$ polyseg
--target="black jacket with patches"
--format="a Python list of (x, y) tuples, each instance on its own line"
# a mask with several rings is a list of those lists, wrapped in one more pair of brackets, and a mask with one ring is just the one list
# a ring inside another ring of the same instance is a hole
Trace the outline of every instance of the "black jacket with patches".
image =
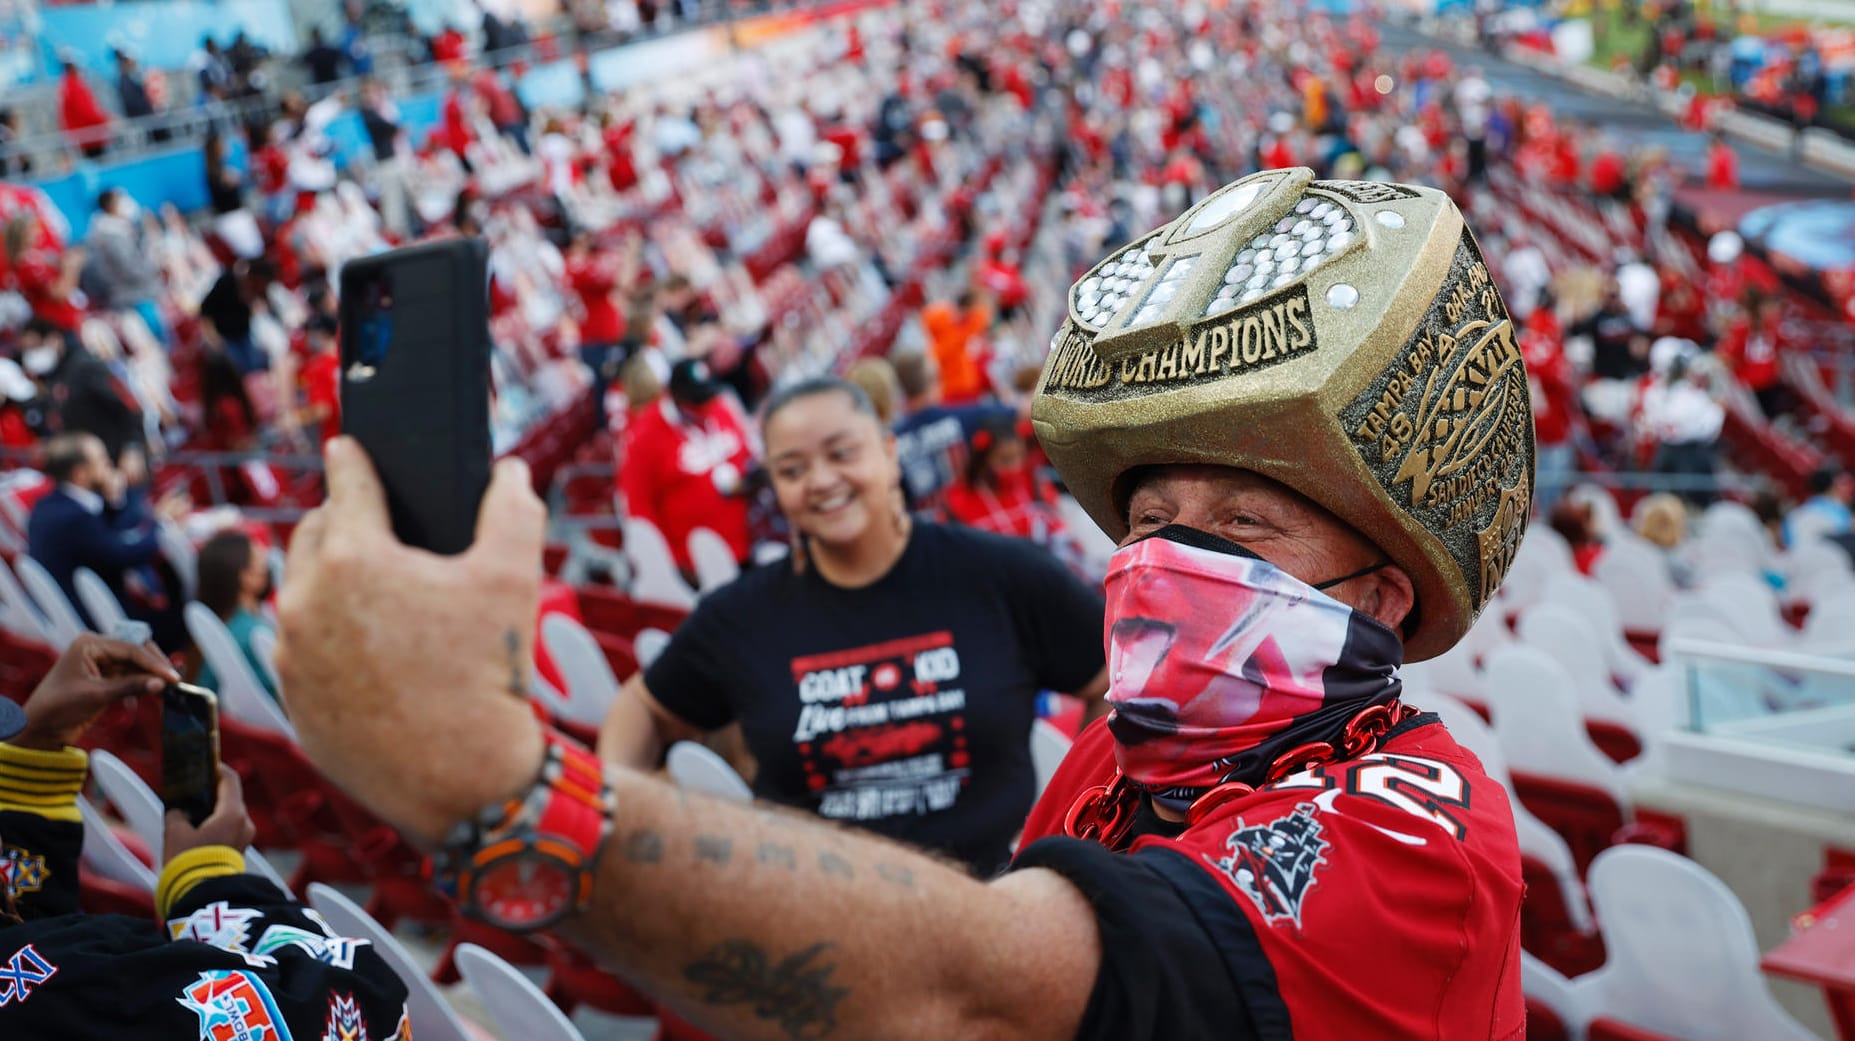
[(406, 1041), (405, 986), (369, 943), (339, 937), (316, 912), (287, 898), (275, 885), (244, 872), (240, 852), (211, 846), (182, 854), (165, 866), (155, 898), (160, 920), (80, 913), (78, 875), (83, 830), (74, 801), (88, 765), (82, 752), (43, 753), (0, 745), (0, 884), (11, 890), (21, 923), (0, 922), (0, 1037), (12, 1041), (130, 1041), (134, 1039)]

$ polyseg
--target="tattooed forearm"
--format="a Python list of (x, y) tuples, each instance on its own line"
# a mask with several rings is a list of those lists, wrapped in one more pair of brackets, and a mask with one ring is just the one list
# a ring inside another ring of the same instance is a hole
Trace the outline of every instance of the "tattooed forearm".
[(876, 874), (885, 881), (903, 887), (912, 888), (914, 883), (913, 871), (906, 866), (886, 863), (877, 863), (875, 867)]
[(762, 947), (748, 940), (730, 940), (717, 945), (685, 969), (684, 978), (697, 987), (700, 1000), (712, 1006), (749, 1005), (755, 1018), (777, 1023), (793, 1041), (811, 1041), (829, 1036), (836, 1028), (836, 1008), (849, 989), (830, 985), (837, 963), (822, 959), (832, 945), (821, 942), (775, 962)]
[(703, 834), (695, 836), (695, 855), (697, 860), (718, 864), (728, 864), (731, 859), (732, 841), (727, 838)]
[(641, 829), (632, 832), (626, 836), (621, 847), (622, 854), (628, 862), (643, 864), (656, 864), (662, 862), (665, 845), (663, 836), (654, 831)]
[(796, 870), (797, 863), (795, 851), (792, 847), (769, 843), (760, 843), (757, 852), (757, 861), (763, 865), (775, 865), (790, 870)]
[(504, 641), (509, 667), (508, 689), (510, 693), (525, 700), (529, 697), (526, 663), (523, 659), (520, 636), (515, 629), (505, 630)]

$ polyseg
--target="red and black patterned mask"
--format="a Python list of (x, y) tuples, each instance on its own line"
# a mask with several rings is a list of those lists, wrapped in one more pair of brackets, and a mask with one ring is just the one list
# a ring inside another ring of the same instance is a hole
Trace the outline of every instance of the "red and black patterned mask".
[[(1401, 686), (1395, 672), (1402, 659), (1402, 642), (1389, 628), (1286, 573), (1240, 545), (1191, 528), (1173, 524), (1116, 552), (1106, 580), (1110, 721), (1121, 773), (1160, 802), (1183, 810), (1210, 788), (1233, 781), (1256, 785), (1279, 755), (1305, 742), (1333, 740), (1359, 711), (1397, 699)], [(1377, 567), (1321, 584), (1328, 587)]]

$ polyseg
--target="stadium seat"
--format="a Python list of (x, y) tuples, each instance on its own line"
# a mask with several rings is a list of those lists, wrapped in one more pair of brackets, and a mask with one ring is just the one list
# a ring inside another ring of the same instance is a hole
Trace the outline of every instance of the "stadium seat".
[(1604, 966), (1571, 982), (1571, 991), (1591, 1018), (1590, 1038), (1667, 1038), (1682, 1041), (1821, 1041), (1777, 1005), (1758, 969), (1759, 951), (1748, 915), (1736, 896), (1720, 880), (1686, 857), (1663, 850), (1625, 844), (1603, 852), (1591, 866), (1589, 886), (1608, 956)]
[(740, 574), (740, 567), (726, 541), (709, 528), (697, 527), (688, 534), (688, 551), (697, 575), (700, 592), (705, 593), (731, 582)]
[(127, 615), (120, 603), (101, 577), (88, 568), (79, 567), (74, 573), (74, 584), (79, 598), (96, 631), (103, 634), (113, 634), (121, 622), (127, 621)]
[(542, 640), (566, 684), (563, 700), (550, 707), (556, 715), (570, 722), (595, 729), (602, 723), (613, 701), (619, 694), (619, 683), (599, 643), (585, 627), (566, 615), (552, 613), (544, 616), (542, 623)]
[(329, 886), (318, 883), (308, 887), (308, 899), (311, 906), (327, 920), (335, 931), (345, 937), (367, 940), (407, 986), (407, 1014), (413, 1036), (423, 1041), (489, 1041), (486, 1033), (469, 1025), (452, 1007), (441, 991), (427, 978), (405, 946), (386, 928), (341, 893)]
[[(90, 753), (91, 779), (128, 826), (152, 851), (163, 849), (165, 826), (165, 809), (159, 796), (132, 770), (120, 759), (108, 751), (99, 749)], [(256, 848), (247, 848), (244, 852), (246, 871), (275, 883), (286, 895), (292, 894), (286, 882)]]
[(28, 556), (19, 556), (14, 562), (14, 569), (23, 587), (45, 622), (47, 634), (53, 647), (61, 651), (87, 630), (69, 598), (51, 575), (39, 562)]
[(638, 518), (627, 518), (623, 523), (625, 555), (633, 570), (630, 592), (639, 601), (686, 612), (694, 607), (696, 596), (679, 573), (665, 538), (655, 525)]
[(187, 628), (202, 656), (212, 667), (219, 684), (220, 709), (223, 715), (251, 727), (271, 731), (294, 741), (294, 729), (278, 704), (258, 681), (245, 657), (221, 619), (202, 603), (186, 604), (184, 615)]
[(655, 628), (644, 628), (637, 633), (634, 643), (634, 651), (639, 668), (646, 669), (652, 664), (668, 645), (671, 639), (670, 634)]
[(1627, 633), (1653, 633), (1660, 628), (1675, 588), (1661, 550), (1652, 544), (1639, 540), (1626, 539), (1610, 543), (1594, 567), (1594, 578), (1612, 595), (1618, 620)]
[(164, 520), (157, 523), (156, 531), (158, 543), (161, 552), (181, 582), (185, 598), (191, 600), (197, 593), (198, 553), (193, 544), (178, 526)]
[(666, 757), (666, 766), (671, 779), (680, 787), (731, 801), (750, 802), (753, 796), (751, 787), (723, 757), (708, 747), (692, 741), (678, 741), (671, 746)]
[[(53, 646), (54, 640), (50, 626), (32, 599), (20, 584), (12, 567), (0, 562), (0, 608), (4, 612), (0, 619), (7, 629), (19, 638), (49, 647)], [(15, 560), (29, 559), (22, 555)]]
[(519, 1038), (525, 1041), (584, 1041), (582, 1034), (544, 992), (510, 964), (484, 948), (474, 944), (464, 944), (457, 947), (456, 958), (463, 978), (507, 1038)]
[(1036, 781), (1036, 793), (1040, 797), (1073, 743), (1072, 739), (1057, 727), (1043, 720), (1036, 720), (1032, 725), (1030, 745), (1032, 762)]
[(1629, 644), (1612, 594), (1599, 582), (1571, 570), (1550, 576), (1544, 589), (1543, 602), (1568, 607), (1592, 628), (1602, 649), (1602, 660), (1610, 676), (1626, 691), (1652, 664)]
[(252, 655), (273, 689), (281, 691), (282, 687), (276, 664), (276, 652), (277, 638), (274, 630), (268, 627), (259, 627), (253, 630), (250, 636)]
[(1587, 1018), (1565, 975), (1523, 950), (1520, 955), (1522, 983), (1527, 1009), (1526, 1041), (1567, 1041), (1582, 1036)]
[(1777, 597), (1771, 586), (1759, 575), (1729, 572), (1708, 576), (1699, 589), (1700, 598), (1718, 607), (1737, 628), (1742, 635), (1742, 642), (1771, 649), (1787, 649), (1795, 642), (1797, 634), (1784, 623)]
[(109, 881), (152, 895), (157, 885), (157, 874), (147, 861), (135, 854), (109, 825), (99, 810), (84, 797), (78, 796), (78, 806), (83, 826), (82, 867)]
[(1584, 616), (1559, 603), (1541, 601), (1522, 615), (1518, 630), (1523, 644), (1548, 653), (1571, 678), (1580, 713), (1598, 746), (1615, 761), (1625, 762), (1641, 753), (1641, 739), (1632, 704), (1618, 692), (1601, 654), (1605, 645)]

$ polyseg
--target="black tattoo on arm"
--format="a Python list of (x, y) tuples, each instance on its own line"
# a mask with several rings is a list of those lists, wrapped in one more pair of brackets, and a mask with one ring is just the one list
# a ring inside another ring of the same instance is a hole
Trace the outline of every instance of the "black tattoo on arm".
[(697, 835), (695, 839), (695, 853), (697, 860), (720, 864), (730, 863), (732, 842), (727, 838), (708, 835)]
[(508, 691), (515, 696), (526, 700), (529, 695), (526, 673), (526, 666), (521, 653), (521, 640), (516, 630), (512, 628), (505, 631), (504, 640), (509, 667)]
[(876, 874), (884, 880), (899, 886), (912, 888), (914, 881), (912, 870), (904, 865), (880, 863), (875, 865)]
[(818, 865), (821, 872), (827, 875), (836, 875), (846, 878), (854, 878), (854, 870), (852, 862), (830, 851), (820, 851), (818, 855)]
[(683, 977), (698, 988), (699, 999), (711, 1006), (750, 1005), (755, 1018), (777, 1023), (793, 1041), (815, 1041), (829, 1036), (836, 1028), (836, 1007), (850, 989), (830, 985), (837, 964), (821, 959), (831, 944), (818, 942), (775, 963), (763, 948), (749, 940), (730, 940), (717, 945), (687, 967)]
[(767, 843), (763, 843), (758, 846), (757, 853), (757, 861), (763, 865), (775, 865), (791, 870), (796, 870), (796, 856), (795, 851), (792, 847)]
[(645, 829), (638, 829), (627, 835), (621, 848), (623, 857), (629, 862), (643, 864), (657, 864), (663, 860), (665, 844), (663, 837), (659, 833)]

